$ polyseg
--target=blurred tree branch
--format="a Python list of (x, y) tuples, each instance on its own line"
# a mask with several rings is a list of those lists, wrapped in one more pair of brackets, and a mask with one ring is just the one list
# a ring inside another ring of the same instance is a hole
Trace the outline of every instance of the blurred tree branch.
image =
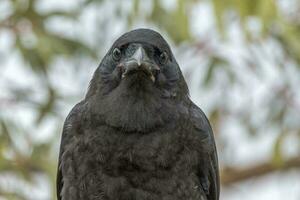
[(294, 157), (287, 160), (286, 160), (280, 164), (276, 164), (272, 161), (267, 162), (258, 164), (258, 165), (241, 168), (228, 167), (221, 170), (221, 182), (223, 186), (229, 186), (232, 184), (243, 181), (253, 178), (256, 178), (262, 176), (278, 171), (285, 171), (296, 168), (296, 169), (300, 170), (300, 156), (298, 157)]

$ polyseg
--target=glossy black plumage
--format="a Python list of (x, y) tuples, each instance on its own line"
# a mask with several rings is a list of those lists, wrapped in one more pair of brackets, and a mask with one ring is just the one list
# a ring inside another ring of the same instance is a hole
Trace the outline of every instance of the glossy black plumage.
[[(187, 86), (177, 63), (168, 45), (158, 32), (147, 29), (138, 29), (126, 33), (117, 40), (104, 58), (93, 76), (86, 97), (72, 109), (65, 122), (62, 136), (57, 179), (57, 188), (58, 200), (203, 200), (219, 200), (219, 177), (217, 156), (213, 134), (208, 121), (204, 114), (189, 98)], [(128, 75), (124, 75), (125, 67), (138, 49), (142, 49), (147, 55), (142, 64), (134, 65), (136, 69)], [(121, 58), (116, 59), (112, 54), (117, 47), (122, 53)], [(162, 61), (162, 53), (168, 56), (168, 61)], [(160, 67), (154, 73), (151, 66)]]

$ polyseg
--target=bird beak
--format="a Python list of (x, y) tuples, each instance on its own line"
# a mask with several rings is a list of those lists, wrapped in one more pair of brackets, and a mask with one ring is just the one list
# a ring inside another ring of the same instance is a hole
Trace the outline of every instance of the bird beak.
[(130, 74), (139, 71), (141, 71), (148, 75), (153, 82), (155, 82), (155, 78), (156, 74), (160, 71), (159, 67), (152, 61), (149, 58), (147, 54), (142, 46), (139, 46), (132, 56), (126, 61), (125, 62), (120, 64), (120, 65), (123, 69), (122, 78), (124, 78)]
[(142, 62), (149, 60), (149, 59), (146, 53), (145, 54), (145, 50), (141, 47), (139, 47), (135, 52), (133, 56), (132, 55), (132, 59), (136, 61), (139, 67), (140, 65), (141, 67)]

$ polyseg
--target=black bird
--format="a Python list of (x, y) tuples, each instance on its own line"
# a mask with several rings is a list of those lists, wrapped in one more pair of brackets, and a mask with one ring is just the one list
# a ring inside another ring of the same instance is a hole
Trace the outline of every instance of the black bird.
[(146, 29), (138, 29), (126, 33), (117, 39), (103, 59), (93, 76), (86, 97), (72, 109), (65, 122), (62, 135), (57, 178), (57, 194), (58, 200), (219, 200), (219, 179), (217, 155), (213, 133), (208, 120), (203, 112), (190, 100), (187, 85), (168, 44), (160, 34), (152, 30)]

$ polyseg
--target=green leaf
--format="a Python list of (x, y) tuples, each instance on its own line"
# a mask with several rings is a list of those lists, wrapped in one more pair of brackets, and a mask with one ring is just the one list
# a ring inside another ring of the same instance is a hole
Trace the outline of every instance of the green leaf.
[[(214, 73), (217, 68), (221, 67), (225, 68), (225, 66), (228, 66), (228, 62), (226, 60), (216, 56), (212, 57), (209, 64), (208, 63), (208, 67), (203, 84), (206, 86), (207, 86), (212, 83), (211, 82), (214, 74)], [(232, 76), (231, 78), (233, 78)], [(228, 68), (227, 69), (228, 71)]]
[(277, 138), (274, 143), (273, 148), (273, 153), (272, 160), (274, 165), (279, 167), (283, 165), (284, 163), (282, 152), (282, 144), (286, 135), (285, 133), (281, 133)]
[(169, 35), (176, 44), (178, 44), (184, 41), (190, 41), (192, 38), (190, 31), (188, 13), (188, 5), (189, 1), (177, 0), (177, 6), (175, 10), (165, 10), (162, 6), (160, 1), (156, 0), (153, 1), (153, 6), (152, 13), (148, 20), (155, 22), (158, 25), (163, 29), (167, 31)]
[(44, 118), (51, 113), (53, 113), (53, 111), (55, 107), (55, 103), (58, 97), (55, 90), (53, 88), (49, 87), (48, 88), (48, 97), (47, 97), (45, 102), (39, 106), (38, 107), (38, 115), (36, 120), (36, 124), (37, 124), (41, 123)]

